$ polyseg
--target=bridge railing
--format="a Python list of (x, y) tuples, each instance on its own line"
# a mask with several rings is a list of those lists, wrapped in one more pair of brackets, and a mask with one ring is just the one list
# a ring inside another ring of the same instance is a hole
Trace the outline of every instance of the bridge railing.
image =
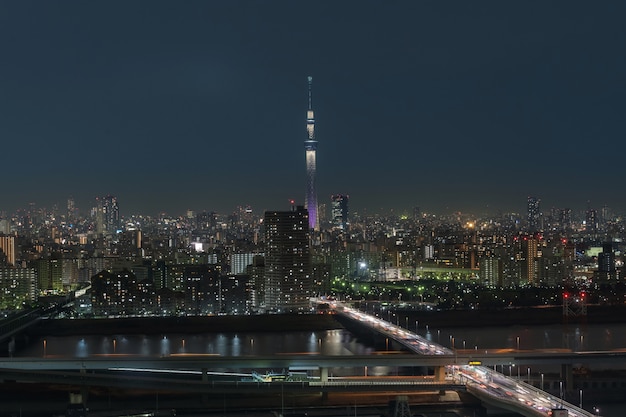
[[(554, 408), (564, 408), (568, 409), (570, 415), (595, 417), (594, 414), (566, 401), (561, 398), (555, 398), (550, 394), (538, 388), (531, 384), (527, 383), (522, 380), (518, 380), (498, 372), (486, 367), (481, 367), (493, 378), (495, 373), (499, 378), (503, 378), (512, 382), (518, 387), (531, 393), (532, 393), (538, 397), (544, 396), (551, 401), (551, 406)], [(576, 414), (572, 414), (573, 411)]]

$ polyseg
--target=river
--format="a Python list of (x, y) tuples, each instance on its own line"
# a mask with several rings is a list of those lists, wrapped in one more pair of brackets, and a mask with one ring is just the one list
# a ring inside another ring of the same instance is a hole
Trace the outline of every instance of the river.
[[(18, 357), (86, 357), (97, 355), (119, 354), (149, 356), (165, 356), (176, 353), (203, 354), (218, 354), (224, 356), (238, 356), (288, 354), (361, 355), (369, 354), (375, 351), (374, 346), (367, 345), (345, 329), (329, 330), (277, 332), (265, 332), (185, 334), (170, 334), (154, 335), (126, 334), (86, 336), (81, 335), (60, 337), (49, 335), (33, 341), (16, 353)], [(625, 349), (626, 345), (626, 324), (607, 324), (520, 326), (470, 328), (466, 327), (438, 329), (410, 322), (410, 329), (434, 342), (457, 349), (494, 349), (498, 348), (527, 350), (534, 349), (569, 349), (577, 351)], [(593, 404), (600, 409), (603, 416), (614, 417), (626, 415), (626, 404)], [(368, 369), (368, 375), (389, 374), (393, 369), (382, 367), (378, 369)], [(548, 369), (532, 369), (533, 377), (537, 378), (539, 372), (548, 372)], [(337, 376), (351, 371), (335, 370)]]

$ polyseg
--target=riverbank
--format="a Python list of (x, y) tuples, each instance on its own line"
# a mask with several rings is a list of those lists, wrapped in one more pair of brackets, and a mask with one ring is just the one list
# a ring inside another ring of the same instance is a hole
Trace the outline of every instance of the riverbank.
[[(213, 333), (273, 332), (318, 331), (344, 328), (332, 315), (308, 314), (286, 314), (282, 315), (221, 316), (184, 317), (148, 317), (105, 319), (69, 319), (45, 320), (41, 324), (30, 329), (29, 333), (33, 336), (53, 335), (57, 336), (106, 334), (140, 334), (181, 333), (190, 334)], [(626, 321), (626, 306), (588, 306), (587, 316), (565, 318), (561, 307), (547, 307), (495, 310), (457, 310), (435, 311), (397, 310), (381, 317), (412, 329), (418, 321), (420, 327), (429, 326), (433, 328), (505, 326), (521, 325), (526, 326), (562, 324), (607, 324), (622, 323)]]
[(304, 314), (285, 314), (281, 315), (216, 316), (170, 317), (153, 317), (86, 319), (59, 319), (42, 321), (40, 325), (34, 327), (29, 330), (30, 335), (35, 336), (56, 335), (54, 336), (87, 335), (142, 334), (166, 334), (181, 333), (186, 334), (219, 333), (319, 331), (344, 328), (330, 315)]
[(411, 329), (417, 319), (423, 328), (426, 325), (439, 328), (454, 327), (475, 327), (520, 325), (527, 326), (563, 324), (613, 324), (626, 322), (626, 306), (594, 306), (587, 306), (587, 312), (586, 316), (564, 317), (562, 306), (505, 309), (499, 310), (455, 310), (435, 311), (397, 310), (395, 318), (398, 324), (405, 326), (407, 320)]

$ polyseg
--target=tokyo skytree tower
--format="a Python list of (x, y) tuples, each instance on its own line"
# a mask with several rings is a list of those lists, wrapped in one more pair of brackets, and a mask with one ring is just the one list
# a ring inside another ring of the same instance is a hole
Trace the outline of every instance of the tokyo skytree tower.
[(315, 182), (316, 170), (316, 159), (317, 141), (315, 138), (314, 124), (315, 126), (314, 113), (312, 106), (312, 77), (308, 75), (308, 102), (307, 119), (306, 123), (307, 127), (307, 138), (304, 143), (305, 149), (307, 180), (306, 205), (309, 217), (309, 228), (313, 230), (319, 230), (317, 195)]

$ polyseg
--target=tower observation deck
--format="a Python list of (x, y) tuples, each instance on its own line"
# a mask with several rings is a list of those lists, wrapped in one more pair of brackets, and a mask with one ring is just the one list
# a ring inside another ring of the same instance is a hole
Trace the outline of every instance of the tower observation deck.
[(305, 147), (306, 168), (307, 176), (306, 207), (308, 211), (309, 219), (309, 228), (313, 230), (319, 230), (318, 210), (316, 186), (315, 182), (316, 172), (316, 159), (317, 141), (315, 138), (315, 125), (314, 112), (312, 106), (312, 77), (308, 75), (308, 105), (306, 125), (307, 127), (307, 138), (304, 143)]

